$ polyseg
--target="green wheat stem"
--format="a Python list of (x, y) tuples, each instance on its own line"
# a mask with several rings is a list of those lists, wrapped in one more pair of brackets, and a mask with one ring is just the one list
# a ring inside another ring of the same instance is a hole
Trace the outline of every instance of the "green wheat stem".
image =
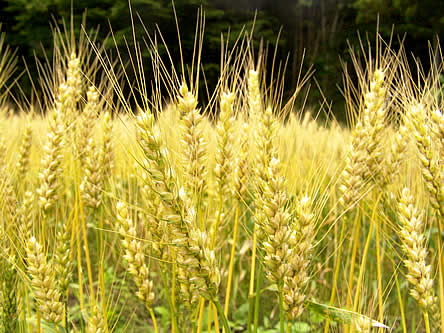
[(282, 290), (282, 286), (279, 286), (278, 288), (279, 306), (279, 311), (280, 329), (280, 333), (285, 333), (285, 318), (283, 301)]
[(403, 329), (403, 333), (406, 333), (407, 331), (405, 316), (403, 301), (401, 292), (400, 288), (397, 274), (394, 274), (397, 291), (398, 299), (400, 311), (401, 318), (401, 322)]
[(254, 310), (254, 333), (257, 333), (258, 329), (259, 314), (260, 306), (260, 301), (262, 278), (262, 265), (259, 265), (257, 273), (256, 281), (256, 285)]
[(430, 333), (431, 332), (430, 330), (430, 326), (428, 313), (429, 312), (425, 311), (423, 313), (425, 325), (426, 333)]
[(168, 291), (168, 286), (166, 274), (166, 270), (162, 269), (161, 270), (161, 275), (164, 286), (166, 292), (165, 293), (170, 308), (171, 316), (171, 328), (173, 333), (177, 329), (176, 312), (172, 302), (170, 294)]
[[(340, 235), (339, 242), (339, 246), (337, 254), (337, 258), (336, 258), (334, 275), (333, 280), (333, 286), (331, 292), (329, 304), (331, 306), (334, 304), (336, 293), (337, 282), (339, 275), (341, 261), (343, 244), (344, 239), (345, 235), (346, 219), (342, 222)], [(329, 331), (330, 318), (326, 318), (326, 323), (324, 329), (324, 333), (328, 333)]]
[(213, 302), (222, 321), (225, 332), (230, 333), (231, 333), (230, 327), (229, 326), (228, 321), (224, 313), (224, 311), (219, 301), (218, 300), (214, 300)]

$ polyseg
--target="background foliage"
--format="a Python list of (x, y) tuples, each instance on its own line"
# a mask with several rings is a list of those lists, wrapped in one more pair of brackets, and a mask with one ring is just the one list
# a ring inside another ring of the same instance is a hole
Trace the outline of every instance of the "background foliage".
[[(257, 47), (261, 38), (267, 43), (272, 51), (276, 45), (278, 33), (282, 27), (279, 41), (278, 58), (288, 60), (286, 88), (289, 92), (295, 87), (298, 72), (305, 51), (304, 71), (309, 65), (314, 65), (316, 81), (328, 102), (332, 102), (337, 116), (342, 119), (341, 95), (336, 86), (340, 79), (342, 71), (340, 59), (349, 61), (347, 42), (359, 48), (359, 36), (369, 39), (373, 46), (379, 13), (379, 31), (387, 41), (394, 31), (394, 47), (404, 36), (407, 54), (414, 53), (426, 67), (428, 63), (428, 43), (436, 46), (437, 38), (444, 28), (444, 1), (434, 0), (225, 0), (175, 0), (175, 6), (180, 28), (185, 60), (191, 62), (197, 10), (202, 5), (206, 14), (204, 65), (206, 81), (211, 88), (215, 86), (219, 73), (221, 32), (226, 34), (229, 29), (232, 44), (245, 25), (247, 32), (252, 26), (252, 21), (257, 10), (254, 33)], [(51, 60), (52, 39), (51, 24), (69, 22), (71, 10), (71, 0), (0, 0), (1, 19), (8, 43), (13, 47), (18, 47), (18, 51), (30, 68), (32, 78), (36, 73), (33, 56), (43, 59), (45, 51)], [(108, 35), (111, 25), (118, 48), (125, 51), (127, 42), (133, 50), (128, 0), (72, 0), (72, 6), (76, 30), (81, 29), (82, 16), (87, 8), (87, 28), (100, 27), (98, 40)], [(179, 52), (172, 0), (130, 0), (134, 15), (139, 15), (141, 20), (135, 18), (135, 29), (139, 36), (146, 35), (141, 21), (151, 33), (158, 27), (173, 56), (179, 58)], [(318, 103), (320, 95), (318, 89), (312, 89), (311, 98), (312, 103)], [(21, 85), (28, 94), (31, 86), (24, 75)], [(110, 49), (116, 47), (111, 39), (105, 45)], [(145, 59), (149, 61), (149, 54), (144, 54)], [(24, 70), (23, 62), (19, 69)]]

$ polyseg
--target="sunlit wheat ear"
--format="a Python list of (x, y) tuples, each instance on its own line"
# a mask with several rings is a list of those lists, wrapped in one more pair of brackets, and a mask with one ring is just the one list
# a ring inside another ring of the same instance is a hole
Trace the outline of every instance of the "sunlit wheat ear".
[(184, 232), (186, 239), (185, 243), (186, 251), (178, 251), (177, 260), (180, 270), (180, 276), (181, 280), (185, 279), (189, 279), (192, 284), (191, 290), (196, 289), (200, 295), (209, 300), (216, 300), (221, 279), (219, 268), (215, 254), (211, 247), (211, 239), (208, 233), (197, 228), (196, 212), (194, 208), (184, 202), (185, 214), (183, 222), (185, 227)]
[(182, 115), (182, 130), (183, 158), (185, 187), (186, 191), (192, 195), (192, 199), (197, 203), (204, 203), (201, 199), (207, 197), (206, 157), (206, 144), (202, 129), (202, 116), (197, 108), (198, 103), (196, 97), (188, 89), (187, 85), (183, 83), (179, 90), (179, 93), (177, 106)]
[(57, 236), (56, 234), (55, 251), (53, 261), (53, 265), (56, 272), (56, 276), (57, 280), (56, 283), (58, 290), (61, 294), (61, 300), (66, 301), (66, 294), (70, 284), (72, 281), (73, 259), (72, 260), (71, 239), (72, 229), (70, 223), (64, 221), (64, 223), (60, 223), (58, 227)]
[(309, 256), (314, 230), (314, 218), (312, 213), (309, 199), (305, 198), (300, 201), (298, 209), (298, 222), (293, 225), (291, 214), (289, 210), (285, 179), (281, 174), (279, 160), (273, 158), (268, 169), (268, 181), (263, 193), (263, 207), (257, 207), (264, 212), (263, 220), (259, 221), (258, 230), (262, 240), (261, 245), (264, 251), (264, 268), (268, 279), (272, 282), (277, 284), (284, 303), (284, 310), (288, 318), (292, 320), (299, 316), (303, 311), (303, 306), (305, 299), (305, 287), (308, 281), (308, 274)]
[[(271, 193), (268, 190), (270, 179), (270, 174), (269, 169), (271, 165), (271, 161), (277, 157), (277, 151), (275, 145), (275, 120), (270, 107), (265, 112), (259, 115), (259, 128), (258, 133), (260, 133), (255, 141), (256, 145), (256, 154), (255, 167), (253, 170), (255, 178), (254, 190), (255, 222), (258, 226), (265, 225), (267, 217), (266, 206), (269, 199), (266, 195)], [(263, 241), (264, 234), (263, 232), (263, 228), (258, 228), (257, 236), (259, 241)]]
[(276, 138), (276, 123), (277, 121), (274, 117), (271, 108), (267, 108), (263, 114), (261, 112), (258, 127), (258, 135), (255, 139), (256, 149), (256, 164), (255, 173), (260, 186), (265, 186), (269, 176), (268, 169), (271, 160), (277, 157)]
[(144, 184), (141, 190), (146, 209), (145, 220), (146, 218), (145, 226), (149, 234), (150, 239), (152, 240), (150, 247), (153, 255), (157, 258), (159, 258), (164, 261), (168, 261), (168, 252), (167, 248), (168, 240), (168, 222), (163, 217), (163, 206), (160, 198), (150, 184), (151, 180), (147, 173), (144, 171), (142, 175)]
[(214, 254), (207, 245), (209, 241), (208, 235), (197, 228), (196, 213), (185, 192), (180, 195), (177, 186), (177, 181), (169, 161), (167, 151), (162, 149), (158, 138), (154, 132), (154, 116), (148, 112), (141, 112), (137, 119), (137, 125), (139, 133), (139, 142), (144, 152), (146, 170), (152, 181), (152, 187), (157, 193), (163, 204), (163, 219), (168, 221), (168, 233), (170, 248), (174, 252), (177, 265), (177, 278), (180, 290), (180, 296), (186, 306), (195, 305), (199, 299), (199, 294), (205, 297), (214, 297), (220, 280)]
[(102, 179), (103, 173), (102, 169), (103, 165), (100, 162), (100, 152), (94, 143), (92, 136), (85, 147), (84, 152), (85, 154), (83, 158), (84, 162), (83, 166), (84, 170), (84, 176), (80, 185), (80, 189), (83, 201), (86, 207), (89, 207), (93, 209), (97, 209), (100, 205), (102, 201)]
[(268, 174), (269, 181), (264, 190), (264, 205), (261, 209), (265, 212), (265, 220), (258, 226), (263, 240), (262, 245), (265, 253), (264, 260), (264, 264), (266, 268), (266, 274), (269, 280), (276, 283), (281, 283), (288, 272), (286, 263), (288, 262), (293, 250), (289, 244), (290, 239), (294, 237), (292, 229), (290, 225), (291, 217), (290, 213), (286, 207), (288, 198), (285, 186), (285, 180), (280, 171), (280, 161), (274, 158), (270, 163)]
[[(141, 111), (136, 122), (139, 138), (139, 143), (144, 154), (143, 166), (144, 166), (148, 175), (148, 182), (151, 188), (156, 192), (160, 199), (163, 206), (163, 215), (162, 219), (166, 221), (168, 226), (168, 242), (171, 250), (174, 254), (172, 259), (179, 262), (188, 260), (189, 256), (189, 251), (185, 244), (187, 240), (187, 235), (183, 225), (183, 212), (180, 204), (179, 191), (173, 170), (166, 155), (166, 150), (162, 149), (160, 139), (154, 130), (154, 124), (155, 120), (150, 111)], [(180, 292), (180, 296), (185, 305), (190, 307), (198, 301), (198, 293), (194, 285), (190, 280), (189, 271), (189, 265), (185, 266), (179, 266), (177, 270), (177, 276)], [(196, 260), (191, 260), (189, 264), (195, 264)]]
[(421, 170), (427, 190), (430, 195), (430, 202), (433, 208), (437, 210), (444, 217), (444, 197), (440, 168), (438, 163), (439, 157), (437, 151), (433, 148), (432, 141), (430, 124), (425, 106), (418, 103), (409, 106), (406, 111), (406, 120), (409, 128), (413, 133), (414, 138), (419, 155), (419, 159), (421, 163)]
[(79, 101), (81, 97), (82, 89), (82, 78), (80, 58), (76, 54), (75, 52), (72, 52), (68, 64), (67, 77), (66, 82), (69, 87), (73, 90), (72, 96), (73, 104)]
[(182, 189), (177, 199), (177, 205), (175, 209), (170, 212), (175, 215), (165, 215), (164, 218), (168, 219), (170, 223), (169, 226), (170, 242), (175, 253), (175, 259), (177, 263), (177, 279), (179, 283), (180, 291), (180, 296), (186, 306), (191, 309), (199, 301), (199, 295), (210, 300), (216, 300), (218, 288), (220, 283), (220, 273), (215, 254), (211, 246), (211, 239), (206, 231), (201, 230), (197, 225), (197, 216), (195, 208), (191, 201)]
[(339, 201), (344, 209), (349, 209), (360, 198), (362, 190), (365, 184), (364, 175), (366, 166), (365, 163), (366, 154), (365, 149), (365, 134), (362, 125), (358, 123), (352, 134), (352, 142), (349, 148), (346, 160), (346, 164), (344, 170), (341, 172), (339, 189), (341, 196)]
[(18, 212), (19, 220), (20, 221), (19, 228), (19, 233), (22, 244), (24, 244), (23, 248), (25, 248), (28, 240), (31, 238), (34, 233), (34, 205), (35, 197), (34, 192), (28, 191), (24, 193), (24, 197)]
[(113, 133), (113, 124), (111, 115), (108, 110), (104, 115), (103, 120), (103, 138), (102, 145), (100, 151), (100, 162), (102, 165), (103, 180), (111, 176), (114, 168), (114, 156)]
[(99, 105), (99, 95), (93, 86), (90, 86), (87, 92), (87, 103), (82, 113), (80, 118), (79, 135), (76, 143), (79, 156), (82, 165), (84, 164), (86, 157), (90, 152), (87, 151), (90, 140), (94, 135), (94, 129), (97, 122), (97, 118)]
[(391, 146), (390, 159), (386, 162), (385, 176), (384, 176), (386, 183), (394, 182), (394, 181), (399, 174), (401, 165), (405, 158), (407, 152), (409, 140), (408, 142), (407, 138), (409, 137), (407, 128), (404, 121), (404, 117), (402, 116), (399, 127), (398, 131), (395, 132), (394, 136), (394, 140)]
[(315, 234), (316, 229), (315, 218), (312, 209), (310, 197), (305, 196), (296, 203), (296, 221), (293, 222), (293, 227), (296, 232), (296, 240), (291, 238), (292, 253), (289, 259), (289, 271), (284, 278), (283, 291), (284, 308), (289, 319), (293, 320), (302, 314), (304, 309), (304, 304), (306, 297), (306, 289), (309, 278), (309, 266), (311, 259), (312, 244)]
[[(177, 204), (178, 192), (177, 184), (174, 178), (174, 173), (165, 155), (166, 150), (162, 148), (159, 136), (155, 134), (154, 127), (155, 119), (151, 112), (147, 111), (147, 112), (140, 111), (140, 115), (137, 117), (136, 124), (139, 137), (138, 142), (144, 154), (144, 160), (142, 164), (146, 171), (149, 177), (148, 183), (158, 194), (167, 212), (175, 211), (174, 215), (180, 209)], [(180, 213), (179, 216), (174, 218), (176, 221), (180, 221), (181, 215)]]
[[(436, 149), (438, 150), (439, 160), (439, 165), (443, 165), (441, 164), (444, 163), (444, 116), (441, 110), (437, 109), (437, 110), (431, 112), (432, 129), (436, 142)], [(444, 184), (444, 170), (441, 173), (441, 184)], [(441, 193), (444, 193), (444, 189), (441, 189)]]
[(428, 255), (428, 251), (426, 246), (425, 227), (422, 214), (415, 208), (412, 196), (408, 188), (404, 188), (401, 196), (399, 200), (398, 210), (398, 214), (400, 222), (400, 230), (399, 235), (402, 240), (402, 248), (406, 257), (403, 262), (408, 270), (407, 279), (412, 286), (410, 293), (424, 311), (431, 315), (435, 324), (439, 326), (440, 316), (438, 306), (438, 299), (434, 294), (432, 274), (432, 267), (426, 263)]
[(385, 128), (387, 114), (386, 97), (386, 92), (385, 83), (386, 78), (384, 72), (380, 69), (376, 69), (371, 80), (367, 91), (364, 96), (363, 125), (366, 130), (366, 157), (367, 173), (364, 178), (378, 181), (381, 177), (381, 167), (383, 164), (384, 155), (383, 146), (383, 132)]
[(39, 203), (40, 207), (45, 213), (51, 209), (55, 204), (59, 197), (62, 184), (61, 179), (63, 154), (62, 150), (63, 146), (63, 126), (61, 122), (59, 110), (55, 110), (50, 114), (49, 131), (46, 137), (46, 143), (43, 149), (43, 157), (41, 163), (39, 177), (39, 187), (37, 190), (39, 197)]
[(105, 333), (107, 332), (105, 320), (103, 315), (100, 309), (97, 305), (94, 305), (87, 323), (87, 333)]
[[(261, 165), (265, 156), (269, 155), (270, 151), (262, 151), (260, 150), (269, 147), (274, 138), (274, 127), (271, 110), (267, 115), (268, 109), (264, 111), (260, 88), (259, 75), (258, 71), (251, 69), (248, 74), (247, 85), (248, 119), (250, 142), (254, 142), (257, 156), (254, 165), (257, 161), (260, 167), (253, 169), (257, 176), (265, 174), (264, 168)], [(268, 161), (271, 160), (271, 156), (268, 156)]]
[(17, 177), (19, 180), (23, 180), (29, 168), (30, 159), (30, 155), (32, 142), (32, 132), (31, 123), (29, 120), (26, 124), (21, 144), (19, 148), (18, 155), (18, 160), (16, 164), (17, 172)]
[(259, 72), (255, 70), (251, 69), (248, 74), (248, 92), (247, 96), (249, 111), (249, 116), (253, 124), (257, 124), (259, 120), (258, 118), (263, 111), (262, 97), (260, 91)]
[(227, 91), (222, 93), (220, 104), (220, 112), (219, 119), (216, 126), (217, 145), (215, 158), (216, 160), (216, 164), (214, 172), (217, 190), (220, 200), (226, 201), (229, 196), (229, 181), (232, 171), (233, 141), (233, 126), (234, 122), (233, 113), (233, 105), (235, 98), (234, 92)]
[(8, 178), (4, 177), (4, 178), (0, 180), (1, 198), (2, 205), (1, 208), (2, 212), (1, 221), (4, 225), (6, 231), (11, 240), (15, 241), (17, 225), (18, 211), (18, 203), (16, 191)]
[(117, 219), (118, 227), (121, 238), (121, 243), (124, 250), (124, 256), (123, 256), (127, 263), (127, 268), (133, 279), (138, 289), (136, 293), (137, 297), (142, 300), (147, 307), (150, 308), (155, 298), (153, 283), (149, 275), (149, 269), (145, 262), (145, 247), (142, 241), (137, 238), (137, 233), (135, 223), (128, 216), (128, 210), (126, 204), (122, 202), (118, 202), (117, 207)]
[(47, 263), (46, 256), (40, 244), (36, 241), (35, 237), (31, 237), (28, 241), (26, 250), (27, 254), (27, 270), (31, 278), (31, 283), (34, 293), (34, 297), (37, 301), (39, 310), (46, 321), (57, 324), (60, 324), (63, 318), (64, 307), (62, 302), (60, 302), (60, 292), (56, 289), (55, 273), (52, 266)]
[(82, 95), (82, 77), (80, 60), (74, 52), (69, 57), (66, 76), (66, 81), (59, 86), (59, 90), (56, 102), (56, 107), (60, 110), (63, 128), (74, 134), (75, 130), (74, 126), (78, 112), (77, 105)]
[(233, 111), (233, 106), (235, 99), (235, 94), (229, 91), (222, 93), (220, 101), (220, 112), (218, 121), (216, 125), (216, 135), (217, 143), (215, 155), (215, 160), (216, 164), (214, 169), (214, 173), (216, 189), (216, 203), (214, 215), (216, 219), (214, 225), (212, 239), (225, 241), (226, 235), (227, 219), (224, 218), (227, 210), (227, 205), (230, 201), (231, 197), (230, 181), (232, 177), (233, 135), (233, 126), (234, 122)]
[(383, 165), (384, 151), (382, 136), (385, 127), (387, 112), (387, 107), (385, 104), (386, 90), (384, 81), (385, 77), (384, 73), (381, 69), (377, 69), (374, 73), (368, 87), (368, 91), (364, 95), (364, 108), (362, 116), (358, 121), (355, 128), (352, 133), (352, 141), (348, 151), (345, 167), (340, 177), (340, 181), (339, 190), (341, 194), (340, 202), (344, 209), (348, 209), (356, 203), (362, 194), (365, 185), (371, 180), (378, 183), (384, 175)]
[(248, 189), (249, 181), (249, 137), (245, 134), (248, 133), (248, 123), (244, 122), (242, 125), (240, 135), (238, 135), (240, 141), (239, 144), (239, 150), (235, 159), (235, 162), (233, 174), (233, 194), (236, 199), (242, 202), (246, 199)]
[(442, 111), (438, 109), (435, 109), (437, 110), (431, 112), (431, 118), (433, 125), (432, 130), (437, 140), (439, 140), (441, 144), (444, 139), (444, 115)]

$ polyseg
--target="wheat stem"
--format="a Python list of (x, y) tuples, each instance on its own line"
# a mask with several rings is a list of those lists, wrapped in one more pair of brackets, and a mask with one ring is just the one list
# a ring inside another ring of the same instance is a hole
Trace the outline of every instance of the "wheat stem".
[(213, 301), (213, 303), (215, 306), (219, 315), (220, 315), (223, 325), (225, 332), (230, 333), (231, 331), (229, 326), (228, 321), (225, 315), (224, 314), (223, 308), (218, 300)]
[(279, 311), (280, 331), (280, 333), (285, 333), (285, 322), (284, 307), (283, 294), (282, 290), (282, 286), (279, 286), (278, 289), (278, 293)]
[(199, 307), (198, 324), (197, 329), (197, 333), (200, 333), (202, 329), (203, 317), (203, 315), (205, 307), (205, 300), (202, 296), (200, 299)]
[(394, 275), (395, 280), (398, 298), (399, 308), (400, 308), (401, 322), (403, 329), (403, 333), (407, 333), (406, 321), (405, 317), (404, 304), (402, 297), (402, 296), (399, 283), (397, 274)]
[(383, 322), (383, 296), (382, 283), (381, 262), (381, 253), (379, 235), (379, 227), (377, 217), (373, 222), (375, 225), (375, 236), (376, 248), (376, 252), (377, 278), (378, 298), (379, 320), (381, 322)]
[(148, 310), (150, 314), (153, 324), (155, 333), (159, 333), (158, 327), (155, 315), (153, 309), (150, 307), (148, 307)]
[(238, 229), (239, 211), (239, 204), (237, 204), (236, 209), (234, 226), (233, 233), (233, 242), (230, 257), (229, 270), (228, 275), (228, 279), (226, 291), (226, 295), (224, 307), (224, 312), (225, 316), (229, 316), (228, 315), (230, 300), (231, 286), (232, 282), (235, 254), (237, 238)]

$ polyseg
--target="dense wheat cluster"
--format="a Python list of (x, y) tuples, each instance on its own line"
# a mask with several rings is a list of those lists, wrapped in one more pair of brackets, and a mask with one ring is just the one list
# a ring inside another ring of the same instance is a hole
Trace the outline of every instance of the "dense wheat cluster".
[[(255, 48), (250, 36), (240, 36), (236, 48), (224, 50), (218, 87), (201, 100), (203, 80), (199, 61), (191, 69), (171, 63), (159, 53), (156, 42), (148, 47), (154, 77), (145, 77), (140, 50), (133, 50), (133, 63), (123, 64), (110, 60), (101, 46), (56, 30), (53, 68), (40, 88), (47, 99), (38, 105), (14, 104), (6, 97), (2, 100), (0, 128), (0, 332), (371, 332), (444, 332), (444, 266), (442, 240), (444, 209), (444, 143), (443, 88), (439, 80), (444, 63), (440, 50), (432, 50), (431, 71), (413, 75), (403, 48), (394, 50), (378, 39), (377, 52), (370, 48), (363, 64), (353, 52), (355, 79), (345, 76), (344, 96), (351, 120), (347, 127), (326, 116), (329, 110), (299, 107), (299, 95), (311, 75), (303, 75), (288, 102), (282, 98), (283, 76), (267, 68), (265, 50)], [(4, 66), (0, 68), (0, 89), (7, 90), (6, 79), (14, 74), (14, 55), (0, 42)], [(137, 80), (126, 87), (119, 83), (131, 69)], [(206, 47), (197, 43), (196, 60)]]

